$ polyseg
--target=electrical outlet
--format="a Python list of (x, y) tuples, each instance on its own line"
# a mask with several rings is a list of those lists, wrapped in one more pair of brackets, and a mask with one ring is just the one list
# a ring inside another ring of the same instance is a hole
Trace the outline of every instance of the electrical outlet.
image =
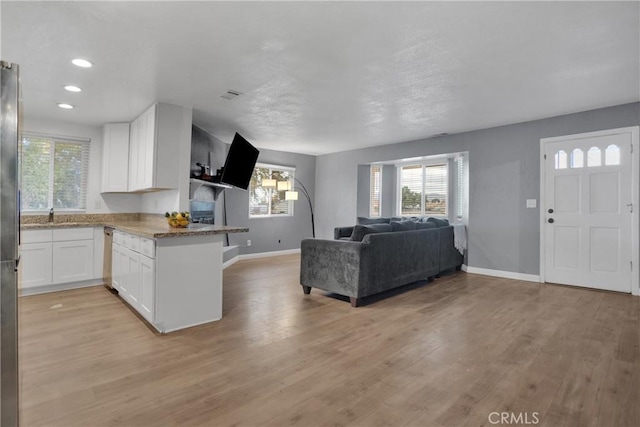
[(526, 208), (536, 208), (537, 206), (537, 200), (535, 199), (527, 199), (526, 202)]
[(252, 244), (251, 240), (249, 238), (247, 241), (247, 245), (249, 248)]

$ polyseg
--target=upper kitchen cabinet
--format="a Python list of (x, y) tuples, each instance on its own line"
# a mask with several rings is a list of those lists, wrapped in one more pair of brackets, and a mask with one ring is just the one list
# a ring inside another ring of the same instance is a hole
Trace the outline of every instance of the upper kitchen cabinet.
[(140, 192), (164, 189), (179, 189), (180, 171), (176, 161), (181, 157), (179, 141), (191, 133), (191, 126), (190, 115), (185, 115), (185, 107), (168, 104), (159, 103), (152, 106), (130, 124), (129, 139), (128, 192)]
[(102, 180), (102, 192), (128, 192), (129, 152), (129, 145), (130, 127), (129, 123), (110, 123), (103, 126), (103, 165), (102, 169), (103, 173)]

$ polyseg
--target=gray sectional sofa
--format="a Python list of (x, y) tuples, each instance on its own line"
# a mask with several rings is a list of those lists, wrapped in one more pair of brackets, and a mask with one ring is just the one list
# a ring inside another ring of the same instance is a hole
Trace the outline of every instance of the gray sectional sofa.
[(398, 218), (358, 218), (358, 225), (351, 227), (340, 227), (335, 229), (335, 240), (306, 239), (301, 242), (301, 259), (300, 282), (305, 294), (309, 294), (312, 288), (316, 288), (349, 297), (353, 307), (358, 306), (362, 298), (418, 281), (432, 278), (447, 270), (460, 268), (463, 262), (463, 256), (453, 247), (453, 228), (445, 221), (432, 218), (413, 218), (413, 220), (391, 221)]

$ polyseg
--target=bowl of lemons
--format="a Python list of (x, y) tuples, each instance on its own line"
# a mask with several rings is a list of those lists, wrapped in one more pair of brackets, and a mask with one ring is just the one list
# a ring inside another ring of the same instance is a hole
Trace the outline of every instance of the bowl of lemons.
[(172, 227), (179, 228), (185, 228), (189, 225), (190, 221), (190, 216), (189, 212), (171, 212), (173, 213), (166, 212), (165, 216), (167, 219), (168, 224)]

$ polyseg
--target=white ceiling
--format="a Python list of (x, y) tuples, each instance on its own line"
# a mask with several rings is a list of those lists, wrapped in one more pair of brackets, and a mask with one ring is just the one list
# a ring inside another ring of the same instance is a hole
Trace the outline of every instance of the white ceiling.
[[(640, 2), (596, 2), (407, 2), (299, 2), (1, 2), (1, 57), (21, 66), (25, 115), (94, 125), (131, 120), (156, 100), (194, 107), (194, 122), (228, 143), (236, 130), (259, 147), (312, 154), (318, 154), (417, 139), (441, 133), (454, 133), (632, 102), (640, 100)], [(69, 62), (79, 56), (95, 62), (92, 69), (79, 69)], [(219, 97), (230, 88), (245, 94), (230, 102)], [(84, 88), (81, 94), (66, 93), (61, 86), (72, 83)], [(60, 101), (75, 104), (75, 110), (61, 110), (55, 105)]]

